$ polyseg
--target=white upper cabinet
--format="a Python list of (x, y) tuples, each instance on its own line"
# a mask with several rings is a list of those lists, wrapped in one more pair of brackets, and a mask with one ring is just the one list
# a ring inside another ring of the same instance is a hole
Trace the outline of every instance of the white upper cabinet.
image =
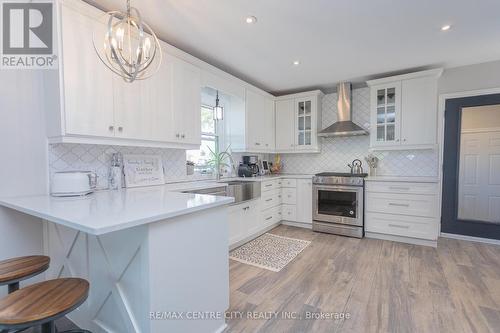
[(399, 144), (400, 139), (401, 107), (401, 81), (398, 81), (371, 87), (371, 104), (376, 110), (376, 112), (370, 112), (372, 126), (371, 145), (374, 146), (390, 146), (395, 144)]
[(411, 149), (432, 149), (437, 147), (437, 81), (442, 72), (442, 68), (368, 81), (371, 91), (371, 124), (370, 141), (371, 149), (386, 150)]
[(198, 67), (169, 53), (173, 48), (162, 42), (163, 60), (158, 72), (146, 79), (127, 83), (119, 76), (111, 72), (98, 58), (93, 45), (93, 34), (96, 29), (98, 35), (105, 36), (106, 26), (101, 20), (103, 13), (94, 7), (79, 1), (68, 0), (58, 3), (57, 19), (60, 23), (59, 42), (59, 74), (48, 73), (46, 82), (47, 102), (47, 130), (50, 142), (65, 142), (164, 147), (191, 149), (197, 149), (201, 142), (201, 73)]
[(317, 113), (312, 111), (317, 109), (317, 100), (312, 96), (310, 97), (303, 97), (295, 99), (295, 127), (296, 132), (295, 137), (295, 146), (296, 150), (312, 150), (317, 149)]
[(284, 153), (303, 152), (318, 152), (320, 151), (317, 133), (320, 127), (321, 115), (321, 101), (323, 94), (319, 91), (314, 91), (297, 94), (278, 97), (276, 101), (276, 151)]
[[(274, 98), (265, 92), (247, 88), (246, 87), (244, 112), (239, 108), (235, 108), (228, 111), (226, 126), (232, 128), (241, 130), (235, 131), (231, 130), (227, 131), (229, 137), (226, 138), (231, 145), (232, 150), (236, 152), (244, 152), (263, 153), (275, 151), (275, 123)], [(241, 128), (245, 136), (242, 138)]]
[(118, 76), (114, 74), (113, 82), (114, 116), (115, 137), (129, 139), (148, 140), (152, 139), (152, 128), (151, 108), (146, 106), (147, 96), (145, 93), (147, 91), (146, 81), (136, 81), (128, 83)]
[[(435, 145), (437, 142), (437, 77), (423, 77), (402, 81), (402, 90), (403, 92), (401, 105), (404, 111), (401, 118), (401, 139), (403, 145)], [(418, 124), (422, 126), (414, 126)]]
[(289, 151), (293, 151), (295, 146), (295, 118), (294, 99), (289, 99), (287, 100), (280, 100), (276, 101), (276, 113), (275, 117), (276, 121), (276, 150), (282, 152)]
[(64, 96), (65, 117), (55, 116), (54, 121), (62, 121), (59, 126), (65, 129), (65, 134), (74, 135), (83, 135), (109, 137), (114, 137), (114, 130), (113, 93), (112, 88), (113, 75), (98, 58), (93, 48), (92, 36), (94, 29), (101, 30), (104, 35), (106, 29), (105, 25), (97, 21), (90, 16), (82, 14), (71, 8), (62, 5), (61, 12), (61, 21), (62, 41), (64, 48), (62, 55), (62, 65), (59, 69), (62, 71), (61, 86)]
[(246, 131), (247, 147), (253, 151), (265, 152), (274, 150), (274, 100), (265, 95), (255, 91), (248, 89), (246, 91), (246, 118), (247, 122)]
[(201, 73), (198, 68), (180, 59), (176, 58), (173, 65), (173, 105), (175, 132), (175, 137), (180, 143), (184, 143), (197, 145), (201, 145)]
[(170, 56), (161, 42), (163, 55), (162, 60), (162, 64), (157, 73), (153, 76), (144, 82), (146, 88), (144, 92), (147, 106), (150, 110), (152, 122), (151, 130), (152, 140), (157, 141), (171, 142), (177, 140), (175, 136), (176, 130), (176, 124), (174, 123), (173, 100), (173, 87), (174, 57)]

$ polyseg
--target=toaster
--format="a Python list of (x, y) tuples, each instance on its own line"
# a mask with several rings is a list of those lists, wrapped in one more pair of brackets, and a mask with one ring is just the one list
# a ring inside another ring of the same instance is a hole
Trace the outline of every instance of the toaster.
[(79, 196), (86, 195), (92, 193), (96, 189), (97, 183), (97, 175), (95, 172), (87, 171), (66, 171), (64, 172), (57, 172), (53, 174), (51, 185), (51, 195), (60, 197), (71, 196)]

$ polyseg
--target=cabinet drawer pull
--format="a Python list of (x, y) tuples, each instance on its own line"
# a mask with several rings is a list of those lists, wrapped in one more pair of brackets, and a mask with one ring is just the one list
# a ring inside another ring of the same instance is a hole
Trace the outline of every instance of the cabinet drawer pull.
[(247, 210), (251, 207), (248, 206), (246, 207), (244, 207), (243, 210)]
[(411, 205), (407, 204), (403, 204), (393, 203), (389, 203), (390, 206), (404, 207), (408, 207)]
[(394, 190), (403, 190), (407, 191), (411, 189), (408, 187), (404, 187), (392, 186), (390, 187), (389, 188), (389, 189)]
[(269, 184), (265, 185), (266, 188), (271, 187), (274, 185), (272, 184)]
[(271, 216), (267, 218), (264, 220), (269, 220), (273, 218), (273, 216)]
[(262, 144), (258, 143), (255, 143), (256, 146), (260, 146)]
[(409, 229), (409, 226), (400, 225), (396, 224), (387, 224), (391, 227), (394, 227), (398, 228)]
[(270, 199), (264, 200), (267, 202), (269, 202), (273, 200), (271, 197)]

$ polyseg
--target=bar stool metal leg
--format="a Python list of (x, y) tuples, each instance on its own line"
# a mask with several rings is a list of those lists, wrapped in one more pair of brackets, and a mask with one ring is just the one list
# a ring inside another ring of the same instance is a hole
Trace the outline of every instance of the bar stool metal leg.
[(14, 282), (16, 283), (12, 283), (8, 285), (8, 292), (9, 294), (14, 292), (18, 290), (19, 290), (20, 285), (19, 282)]

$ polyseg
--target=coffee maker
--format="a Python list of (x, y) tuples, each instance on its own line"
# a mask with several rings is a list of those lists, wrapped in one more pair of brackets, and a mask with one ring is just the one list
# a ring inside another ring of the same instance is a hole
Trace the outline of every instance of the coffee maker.
[(238, 170), (238, 176), (241, 177), (254, 177), (258, 175), (259, 175), (260, 170), (259, 165), (258, 156), (252, 155), (250, 156), (243, 156), (243, 160), (240, 164)]

